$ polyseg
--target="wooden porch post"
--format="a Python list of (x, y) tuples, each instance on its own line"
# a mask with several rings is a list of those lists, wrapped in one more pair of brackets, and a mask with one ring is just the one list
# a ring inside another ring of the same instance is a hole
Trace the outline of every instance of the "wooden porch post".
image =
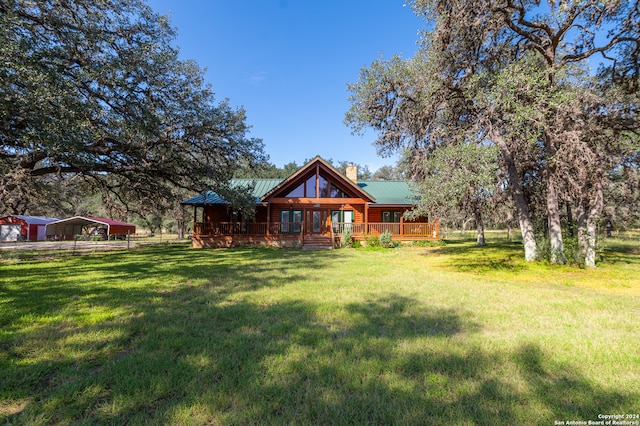
[(403, 213), (400, 217), (400, 236), (402, 236), (404, 235), (403, 218)]
[(369, 233), (368, 232), (368, 217), (369, 203), (365, 203), (365, 207), (364, 222), (364, 229), (363, 234)]
[(330, 210), (328, 210), (326, 214), (327, 214), (327, 217), (325, 221), (325, 236), (328, 232), (331, 236), (332, 227), (331, 226), (331, 217)]
[(200, 232), (196, 230), (196, 219), (197, 215), (196, 214), (197, 210), (197, 206), (194, 206), (193, 211), (193, 231), (194, 235), (200, 235)]
[(267, 224), (266, 235), (269, 236), (270, 234), (270, 225), (271, 207), (271, 203), (268, 203), (267, 206)]

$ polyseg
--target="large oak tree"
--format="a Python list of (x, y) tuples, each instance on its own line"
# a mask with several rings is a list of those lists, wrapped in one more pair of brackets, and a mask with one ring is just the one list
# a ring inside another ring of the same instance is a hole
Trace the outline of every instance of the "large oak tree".
[(76, 178), (126, 204), (134, 205), (141, 200), (173, 196), (176, 187), (198, 192), (210, 187), (233, 198), (227, 183), (239, 163), (263, 159), (261, 140), (247, 138), (248, 128), (244, 111), (230, 106), (228, 101), (216, 102), (210, 88), (203, 82), (203, 71), (195, 62), (180, 60), (173, 44), (175, 35), (167, 18), (157, 15), (140, 0), (0, 0), (0, 212), (24, 213), (30, 211), (39, 198), (50, 197), (56, 182)]
[[(459, 143), (495, 144), (500, 150), (506, 180), (514, 201), (523, 237), (526, 259), (533, 260), (538, 256), (531, 210), (531, 190), (542, 191), (551, 249), (551, 261), (564, 262), (560, 207), (561, 202), (575, 204), (586, 213), (580, 223), (587, 235), (603, 206), (601, 192), (608, 172), (629, 155), (629, 145), (638, 129), (637, 103), (640, 45), (638, 1), (563, 0), (559, 1), (511, 0), (415, 0), (414, 10), (426, 18), (430, 29), (424, 32), (419, 53), (410, 60), (377, 61), (362, 72), (360, 80), (352, 86), (352, 106), (346, 120), (357, 129), (369, 125), (379, 131), (378, 143), (383, 151), (409, 148), (429, 155), (439, 147)], [(600, 75), (599, 84), (582, 72), (588, 59), (600, 54), (608, 60)], [(593, 264), (593, 245), (588, 238), (582, 238), (587, 264)]]

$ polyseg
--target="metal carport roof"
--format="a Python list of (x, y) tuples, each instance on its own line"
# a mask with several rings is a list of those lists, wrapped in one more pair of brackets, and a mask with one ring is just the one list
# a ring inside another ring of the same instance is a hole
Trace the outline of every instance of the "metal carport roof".
[(128, 232), (132, 234), (135, 233), (135, 225), (123, 222), (105, 218), (98, 218), (77, 216), (71, 218), (59, 220), (46, 225), (46, 236), (61, 235), (75, 235), (82, 234), (84, 228), (88, 226), (106, 226), (107, 230), (107, 235), (125, 234)]

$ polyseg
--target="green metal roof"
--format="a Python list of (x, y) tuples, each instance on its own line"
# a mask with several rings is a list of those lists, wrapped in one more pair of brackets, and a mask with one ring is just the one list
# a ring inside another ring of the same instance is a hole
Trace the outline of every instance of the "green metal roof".
[(362, 189), (375, 198), (376, 202), (373, 204), (397, 204), (412, 205), (416, 203), (416, 198), (407, 181), (394, 181), (372, 180), (367, 181), (360, 181), (356, 184)]
[[(256, 204), (260, 204), (260, 197), (283, 181), (279, 179), (233, 179), (231, 182), (231, 186), (243, 187), (254, 185), (252, 194), (256, 199)], [(212, 191), (206, 191), (206, 193), (198, 195), (182, 202), (181, 204), (190, 205), (213, 204), (227, 204), (227, 202), (219, 195)]]
[(233, 179), (231, 182), (232, 186), (244, 186), (255, 185), (252, 194), (254, 196), (258, 199), (282, 182), (282, 179)]
[[(360, 181), (356, 184), (376, 200), (375, 204), (388, 204), (411, 205), (415, 203), (416, 197), (412, 192), (407, 181), (392, 181), (370, 180), (368, 181)], [(233, 179), (231, 182), (233, 186), (240, 186), (255, 185), (252, 194), (256, 199), (257, 205), (261, 197), (283, 181), (279, 179)], [(212, 191), (207, 191), (207, 194), (202, 194), (182, 202), (182, 204), (190, 205), (213, 204), (227, 204), (225, 200)]]

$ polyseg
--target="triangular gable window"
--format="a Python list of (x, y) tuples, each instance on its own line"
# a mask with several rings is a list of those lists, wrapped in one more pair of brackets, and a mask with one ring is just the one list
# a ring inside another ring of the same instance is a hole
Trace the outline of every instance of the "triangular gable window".
[(329, 184), (328, 180), (321, 175), (318, 177), (319, 197), (320, 198), (329, 198), (330, 194), (329, 188)]
[(301, 198), (305, 197), (305, 183), (301, 184), (286, 195), (286, 197), (292, 197)]
[(344, 177), (331, 166), (318, 157), (310, 162), (279, 185), (269, 192), (261, 197), (262, 202), (277, 199), (280, 197), (289, 198), (325, 199), (348, 198), (355, 198), (362, 199), (366, 201), (374, 201), (376, 200), (355, 184)]
[(339, 188), (334, 185), (331, 185), (330, 198), (347, 198), (346, 194)]
[(348, 195), (339, 187), (322, 174), (313, 174), (307, 178), (304, 182), (300, 184), (286, 194), (285, 197), (300, 198), (316, 198), (316, 194), (320, 198), (348, 198)]

